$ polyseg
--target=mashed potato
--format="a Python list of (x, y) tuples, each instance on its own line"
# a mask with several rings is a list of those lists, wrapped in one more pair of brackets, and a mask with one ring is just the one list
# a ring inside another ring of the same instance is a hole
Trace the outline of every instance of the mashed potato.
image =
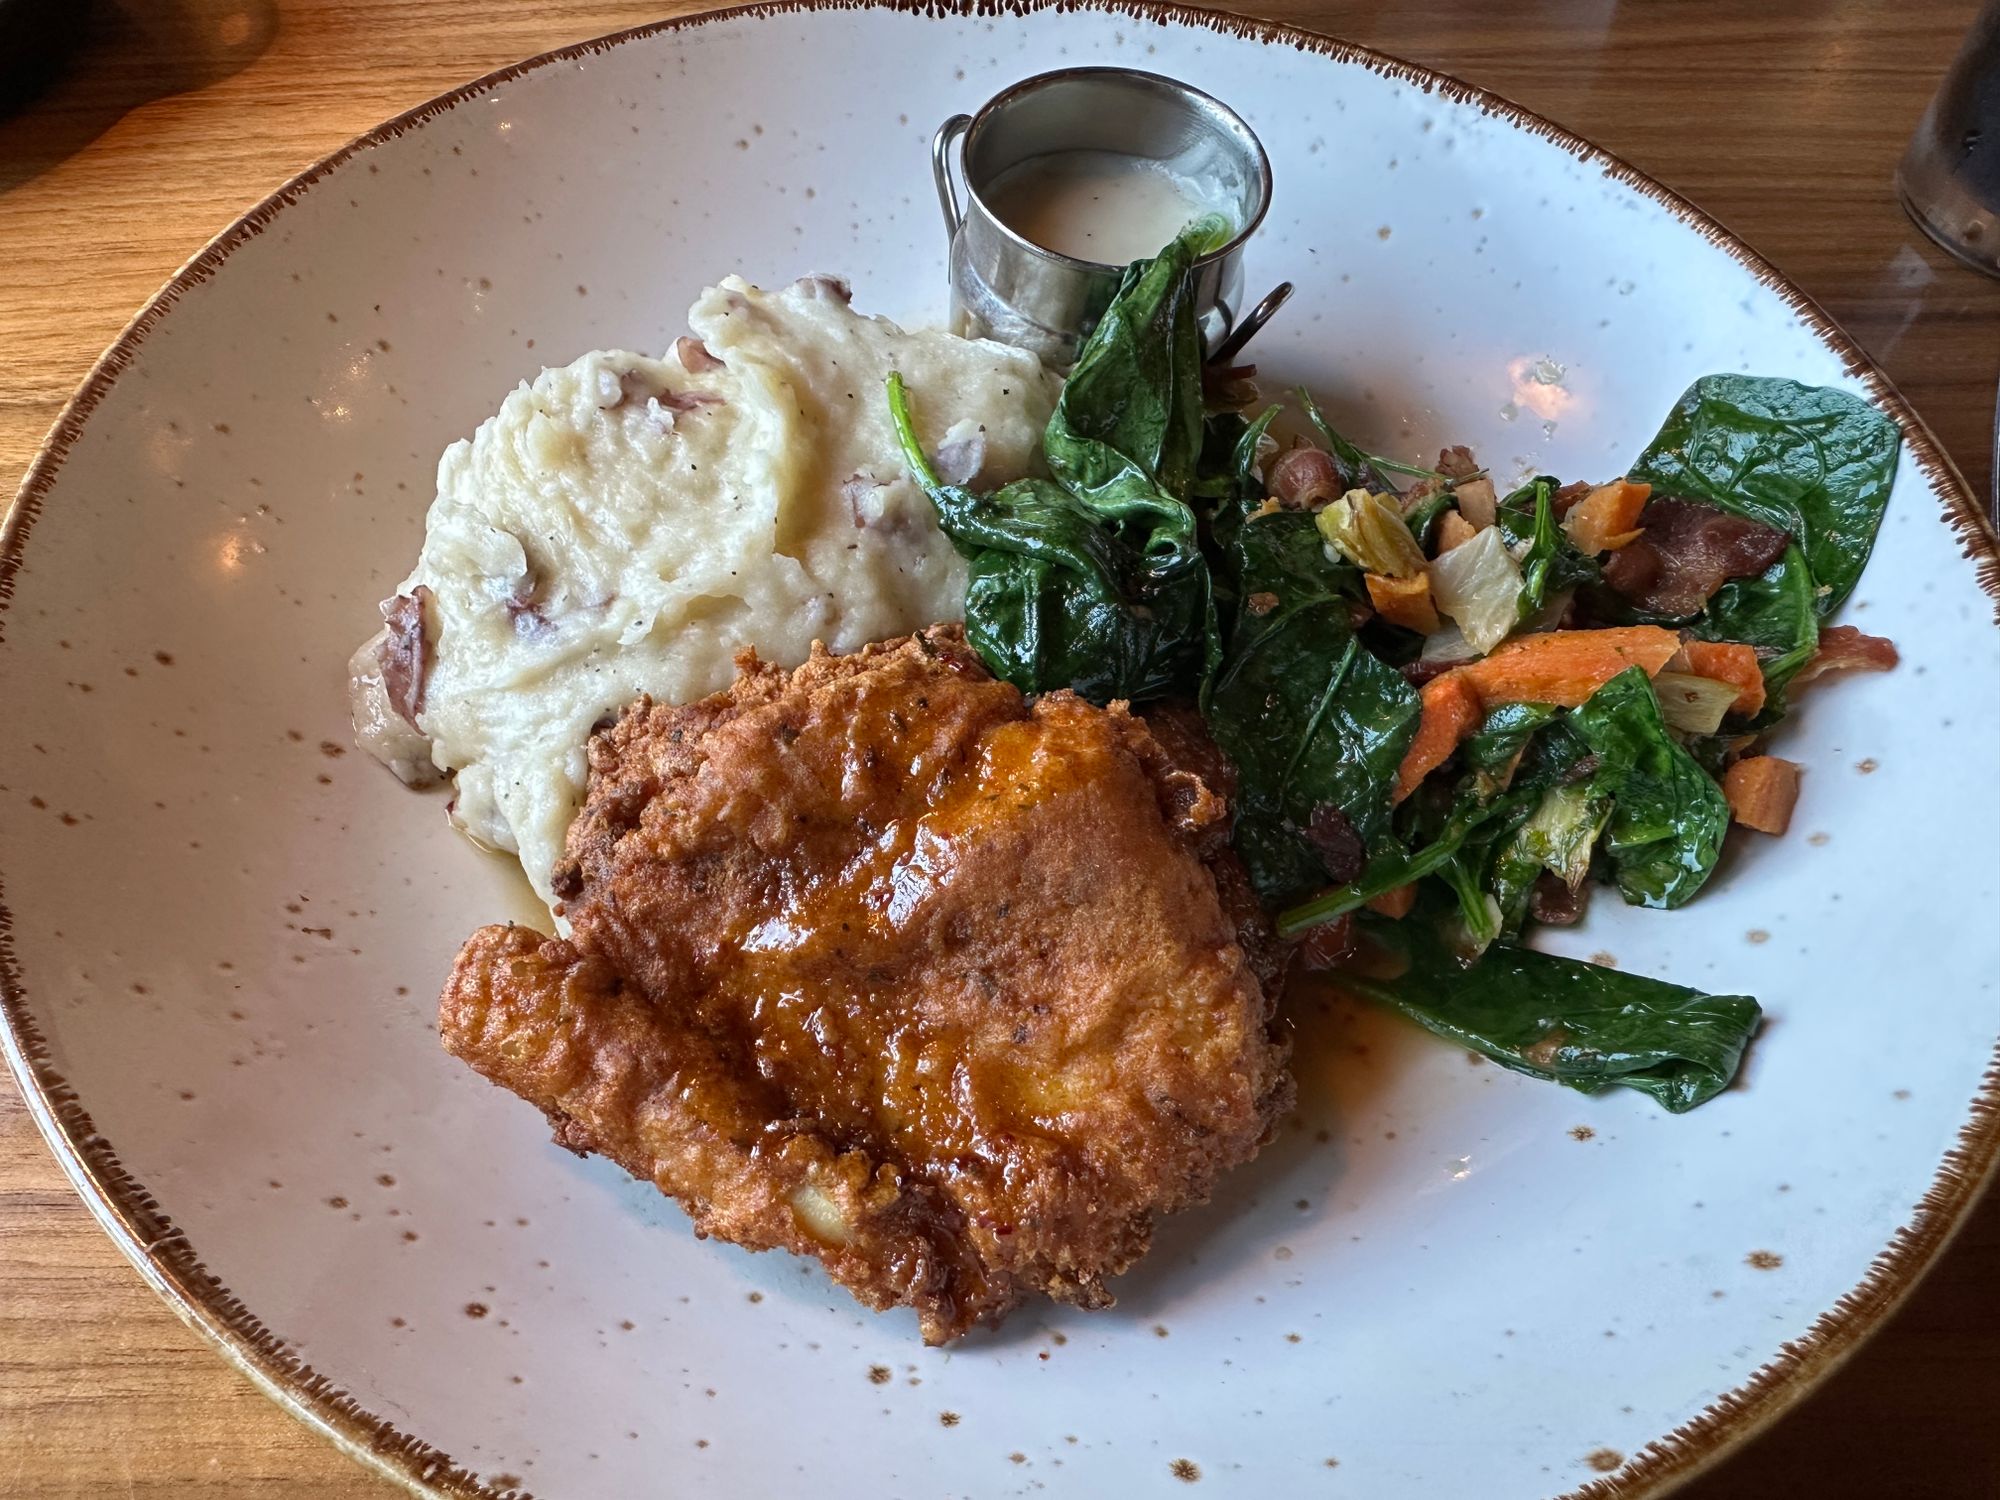
[(515, 390), (473, 436), (444, 452), (420, 561), (383, 611), (390, 627), (361, 648), (352, 664), (357, 738), (408, 781), (455, 774), (454, 820), (479, 842), (517, 855), (542, 899), (586, 783), (585, 743), (592, 729), (639, 695), (684, 702), (725, 687), (741, 647), (788, 667), (804, 660), (816, 639), (838, 652), (962, 615), (965, 573), (923, 493), (906, 478), (882, 393), (887, 373), (899, 369), (916, 394), (922, 439), (947, 477), (988, 487), (1032, 471), (1058, 383), (1026, 352), (855, 314), (840, 283), (814, 276), (773, 294), (731, 277), (702, 295), (689, 314), (694, 334), (664, 360), (621, 351), (590, 353)]

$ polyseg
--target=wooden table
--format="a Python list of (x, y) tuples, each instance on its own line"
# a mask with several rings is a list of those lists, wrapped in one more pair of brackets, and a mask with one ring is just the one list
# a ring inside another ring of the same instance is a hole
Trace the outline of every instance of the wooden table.
[[(2000, 342), (2000, 286), (1955, 267), (1905, 222), (1889, 186), (1895, 159), (1976, 8), (1969, 0), (1538, 0), (1496, 5), (1489, 0), (1262, 0), (1261, 12), (1364, 42), (1494, 88), (1597, 141), (1714, 212), (1815, 296), (1885, 365), (1978, 488), (1988, 484)], [(533, 52), (659, 16), (661, 4), (519, 0), (118, 0), (99, 0), (96, 21), (66, 79), (0, 129), (0, 489), (8, 493), (89, 362), (182, 259), (286, 176), (366, 127), (439, 91)], [(12, 1496), (374, 1496), (392, 1493), (261, 1398), (146, 1290), (75, 1200), (8, 1085), (0, 1083), (0, 1491)], [(2000, 1201), (1994, 1196), (1899, 1317), (1816, 1397), (1745, 1452), (1685, 1492), (1702, 1500), (1803, 1492), (1826, 1500), (1920, 1494), (1935, 1500), (2000, 1495)]]

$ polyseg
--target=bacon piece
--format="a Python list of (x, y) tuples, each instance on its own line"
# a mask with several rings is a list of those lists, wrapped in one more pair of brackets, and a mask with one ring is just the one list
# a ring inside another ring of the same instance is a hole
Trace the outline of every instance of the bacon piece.
[(1460, 445), (1441, 448), (1436, 466), (1437, 472), (1456, 480), (1469, 480), (1479, 473), (1480, 467), (1474, 455), (1468, 447)]
[(1794, 684), (1804, 684), (1828, 672), (1844, 670), (1887, 671), (1899, 664), (1899, 653), (1893, 642), (1885, 638), (1868, 635), (1852, 625), (1825, 626), (1820, 631), (1817, 652), (1794, 677)]
[(1420, 657), (1400, 665), (1397, 669), (1409, 684), (1420, 689), (1466, 663), (1461, 659), (1449, 659), (1441, 657), (1426, 659)]
[(1589, 496), (1595, 487), (1587, 481), (1574, 481), (1557, 488), (1552, 495), (1552, 509), (1558, 518), (1566, 517), (1570, 509)]
[(385, 690), (391, 706), (414, 728), (425, 706), (428, 673), (434, 660), (434, 647), (427, 632), (425, 614), (433, 596), (428, 587), (420, 585), (409, 595), (398, 595), (381, 603), (380, 612), (387, 628), (378, 651)]
[(1641, 535), (1607, 559), (1602, 575), (1614, 590), (1646, 611), (1677, 618), (1696, 615), (1727, 579), (1759, 575), (1782, 555), (1791, 538), (1786, 532), (1705, 504), (1669, 497), (1651, 499), (1640, 516)]

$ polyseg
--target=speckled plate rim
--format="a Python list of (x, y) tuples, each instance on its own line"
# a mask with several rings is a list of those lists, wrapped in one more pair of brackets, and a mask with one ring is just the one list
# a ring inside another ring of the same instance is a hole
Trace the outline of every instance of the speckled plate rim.
[[(678, 16), (542, 53), (434, 98), (379, 125), (297, 174), (224, 230), (180, 268), (103, 354), (60, 414), (0, 523), (0, 645), (5, 643), (6, 613), (32, 525), (88, 419), (174, 304), (336, 167), (524, 74), (654, 36), (719, 20), (812, 11), (889, 9), (931, 17), (1023, 15), (1043, 11), (1094, 11), (1198, 27), (1359, 65), (1493, 115), (1544, 138), (1661, 205), (1772, 289), (1900, 425), (1915, 465), (1944, 500), (1944, 514), (2000, 616), (2000, 535), (1943, 448), (1884, 374), (1815, 302), (1713, 218), (1620, 158), (1501, 96), (1379, 52), (1286, 24), (1151, 0), (769, 0)], [(29, 1008), (0, 879), (0, 1049), (32, 1116), (72, 1185), (115, 1244), (174, 1311), (279, 1405), (352, 1456), (418, 1495), (518, 1500), (521, 1491), (498, 1491), (446, 1454), (373, 1414), (290, 1350), (210, 1272), (146, 1187), (124, 1169), (75, 1092), (55, 1070)], [(1896, 1309), (1946, 1247), (2000, 1163), (2000, 1038), (1960, 1133), (1907, 1222), (1875, 1257), (1866, 1276), (1751, 1376), (1680, 1427), (1650, 1442), (1616, 1471), (1569, 1491), (1557, 1500), (1630, 1500), (1667, 1494), (1742, 1445), (1811, 1393)]]

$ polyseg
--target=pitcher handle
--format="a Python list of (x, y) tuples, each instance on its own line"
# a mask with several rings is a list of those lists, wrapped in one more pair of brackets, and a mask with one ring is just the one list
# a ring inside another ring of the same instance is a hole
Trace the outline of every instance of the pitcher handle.
[(947, 119), (938, 129), (933, 139), (932, 152), (934, 179), (941, 211), (945, 222), (948, 243), (955, 238), (962, 222), (963, 214), (952, 175), (949, 155), (951, 146), (970, 127), (972, 116), (959, 113)]

